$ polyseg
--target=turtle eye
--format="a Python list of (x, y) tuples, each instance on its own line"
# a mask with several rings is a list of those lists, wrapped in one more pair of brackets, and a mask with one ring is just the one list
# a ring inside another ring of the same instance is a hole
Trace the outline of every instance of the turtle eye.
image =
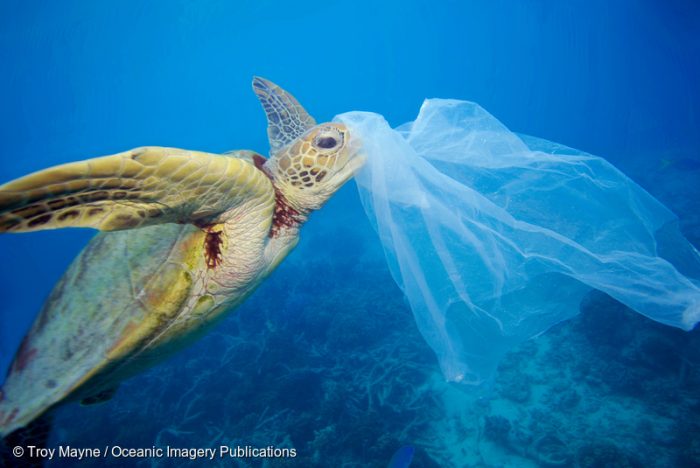
[(318, 149), (322, 151), (326, 151), (335, 149), (342, 145), (343, 139), (343, 135), (339, 131), (332, 127), (327, 127), (317, 134), (313, 141), (313, 146)]
[(335, 147), (337, 144), (337, 140), (333, 137), (328, 136), (330, 137), (324, 137), (320, 138), (317, 142), (317, 146), (321, 148), (327, 149), (331, 149)]

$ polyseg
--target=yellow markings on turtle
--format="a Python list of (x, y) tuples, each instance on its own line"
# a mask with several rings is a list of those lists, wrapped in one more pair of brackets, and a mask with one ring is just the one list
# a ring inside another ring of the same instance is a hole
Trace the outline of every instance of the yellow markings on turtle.
[(191, 169), (189, 162), (182, 163), (184, 162), (178, 158), (171, 158), (165, 157), (157, 167), (153, 175), (158, 178), (167, 176), (172, 178), (172, 180), (177, 181), (181, 180), (176, 176), (180, 174), (182, 179), (189, 174), (188, 168)]
[(140, 296), (140, 302), (145, 315), (136, 326), (132, 323), (126, 327), (119, 338), (108, 351), (107, 356), (108, 360), (115, 360), (124, 356), (134, 349), (140, 348), (155, 337), (159, 331), (167, 328), (172, 320), (177, 316), (188, 299), (192, 285), (192, 276), (178, 264), (166, 264), (163, 268), (159, 269), (150, 279)]
[(215, 304), (214, 298), (209, 295), (204, 295), (199, 297), (191, 313), (192, 317), (197, 317), (206, 316), (211, 311)]
[[(142, 164), (140, 164), (130, 158), (122, 158), (122, 164), (119, 171), (115, 174), (122, 178), (135, 178), (141, 174), (145, 169)], [(115, 175), (114, 173), (109, 175)]]
[(208, 188), (216, 183), (221, 181), (222, 177), (221, 173), (209, 172), (201, 176), (199, 180), (200, 185)]
[(113, 345), (109, 350), (108, 355), (110, 359), (114, 359), (114, 355), (119, 354), (117, 351), (124, 348), (128, 345), (127, 340), (135, 336), (135, 332), (140, 328), (141, 324), (133, 322), (129, 322), (122, 331), (122, 333), (120, 337)]
[(91, 178), (98, 178), (111, 177), (122, 170), (122, 165), (121, 161), (108, 158), (98, 158), (85, 162), (85, 175)]
[(192, 271), (193, 270), (202, 267), (202, 258), (201, 247), (207, 234), (201, 230), (195, 230), (178, 244), (178, 258), (182, 258)]
[(141, 219), (138, 218), (127, 213), (116, 211), (118, 212), (114, 212), (109, 216), (101, 223), (102, 229), (106, 231), (138, 227), (141, 223)]
[(266, 176), (245, 160), (201, 152), (157, 147), (144, 147), (122, 153), (54, 167), (24, 177), (0, 186), (0, 232), (10, 231), (17, 232), (68, 227), (90, 227), (108, 231), (167, 223), (205, 224), (244, 201), (261, 196), (274, 197), (273, 185)]
[[(102, 181), (96, 181), (96, 186), (100, 188), (110, 188), (115, 187), (119, 188), (121, 183), (119, 178), (110, 178)], [(104, 176), (107, 177), (109, 176)]]
[(131, 321), (125, 325), (116, 341), (107, 349), (105, 359), (87, 372), (71, 387), (68, 393), (73, 392), (94, 377), (103, 372), (109, 372), (123, 363), (135, 350), (145, 350), (157, 335), (167, 333), (168, 327), (186, 305), (192, 288), (192, 278), (190, 273), (184, 270), (181, 264), (170, 263), (165, 265), (151, 276), (140, 295), (140, 303), (133, 306), (142, 308), (144, 316), (137, 321)]
[(285, 156), (281, 158), (279, 162), (279, 167), (283, 170), (287, 170), (290, 166), (291, 162), (289, 157), (287, 156)]
[(142, 165), (147, 166), (153, 166), (157, 165), (162, 162), (162, 158), (164, 154), (164, 148), (158, 147), (140, 147), (127, 152), (132, 160), (136, 161)]
[(167, 176), (173, 180), (180, 183), (186, 187), (190, 187), (198, 182), (204, 170), (202, 166), (193, 162), (188, 162), (183, 164), (172, 173)]

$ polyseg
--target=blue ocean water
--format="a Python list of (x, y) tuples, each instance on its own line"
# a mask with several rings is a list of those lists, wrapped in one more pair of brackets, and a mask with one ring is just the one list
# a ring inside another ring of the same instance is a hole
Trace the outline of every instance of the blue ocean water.
[[(52, 165), (151, 144), (219, 152), (242, 147), (267, 152), (264, 116), (249, 86), (253, 75), (266, 76), (286, 88), (321, 122), (348, 110), (368, 110), (384, 114), (393, 125), (412, 119), (425, 96), (475, 100), (513, 130), (549, 139), (605, 157), (678, 214), (683, 232), (692, 243), (700, 246), (700, 91), (700, 8), (693, 2), (580, 2), (327, 2), (289, 3), (266, 1), (45, 2), (4, 0), (0, 5), (0, 136), (3, 142), (0, 176), (3, 182)], [(51, 443), (84, 447), (216, 447), (223, 445), (295, 447), (298, 457), (269, 463), (274, 466), (386, 466), (397, 449), (408, 444), (416, 448), (412, 466), (690, 466), (700, 465), (699, 434), (700, 336), (650, 322), (599, 293), (589, 296), (577, 317), (528, 342), (506, 358), (492, 387), (475, 391), (444, 382), (433, 355), (417, 331), (410, 311), (389, 275), (382, 253), (351, 182), (307, 223), (299, 246), (258, 291), (215, 331), (165, 363), (125, 383), (109, 403), (91, 407), (67, 406), (57, 411)], [(93, 233), (85, 229), (1, 236), (0, 373), (6, 369), (19, 342), (60, 275)], [(108, 459), (98, 461), (54, 460), (50, 466), (178, 466), (190, 463), (184, 459)], [(261, 466), (260, 459), (214, 461), (226, 466)]]

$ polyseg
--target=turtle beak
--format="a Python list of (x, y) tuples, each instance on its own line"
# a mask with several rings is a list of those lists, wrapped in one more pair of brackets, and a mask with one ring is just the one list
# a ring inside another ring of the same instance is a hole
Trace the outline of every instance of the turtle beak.
[(365, 164), (366, 160), (366, 155), (358, 150), (352, 153), (344, 169), (348, 170), (351, 173), (350, 176), (351, 177)]
[(355, 173), (366, 163), (366, 157), (362, 150), (362, 145), (359, 139), (351, 137), (346, 150), (348, 154), (346, 161), (342, 168), (334, 175), (338, 185), (342, 185), (355, 175)]

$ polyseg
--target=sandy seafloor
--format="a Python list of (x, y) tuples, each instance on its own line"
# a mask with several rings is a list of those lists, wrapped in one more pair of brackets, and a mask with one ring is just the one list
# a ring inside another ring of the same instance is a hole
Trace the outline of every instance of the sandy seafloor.
[[(320, 121), (351, 109), (382, 112), (393, 125), (414, 118), (423, 97), (448, 97), (477, 101), (511, 129), (555, 141), (607, 158), (679, 215), (681, 230), (694, 245), (700, 245), (700, 63), (700, 12), (695, 2), (430, 2), (310, 2), (306, 3), (256, 2), (40, 2), (0, 1), (0, 128), (0, 178), (4, 181), (53, 164), (154, 144), (222, 152), (236, 147), (266, 151), (263, 117), (248, 86), (253, 74), (265, 75), (293, 92)], [(480, 467), (700, 467), (700, 331), (688, 333), (654, 323), (598, 292), (587, 297), (578, 316), (521, 345), (504, 359), (493, 384), (479, 390), (445, 382), (432, 352), (420, 336), (410, 310), (388, 272), (380, 245), (363, 212), (352, 182), (305, 225), (300, 245), (251, 298), (209, 335), (163, 364), (124, 383), (109, 403), (87, 407), (70, 405), (57, 410), (49, 446), (149, 448), (155, 446), (202, 448), (224, 445), (294, 447), (298, 457), (285, 460), (220, 459), (193, 463), (225, 466), (384, 467), (398, 448), (409, 443), (417, 448), (412, 467)], [(84, 229), (0, 237), (0, 363), (6, 368), (19, 341), (60, 274), (92, 234)], [(191, 466), (187, 459), (56, 460), (48, 466)]]

